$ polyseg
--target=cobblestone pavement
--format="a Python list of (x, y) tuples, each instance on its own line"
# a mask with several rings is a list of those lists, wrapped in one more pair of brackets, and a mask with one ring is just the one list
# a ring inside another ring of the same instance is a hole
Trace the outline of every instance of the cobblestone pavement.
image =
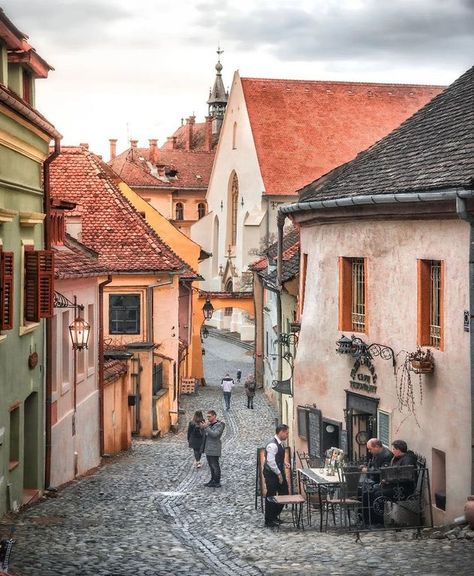
[[(415, 574), (429, 576), (473, 574), (474, 544), (469, 541), (415, 540), (410, 532), (363, 535), (361, 544), (356, 542), (354, 535), (319, 533), (315, 526), (299, 532), (288, 522), (277, 532), (264, 528), (262, 514), (254, 510), (255, 452), (271, 435), (275, 414), (259, 392), (255, 402), (255, 410), (247, 410), (242, 386), (233, 392), (231, 410), (223, 413), (222, 395), (217, 385), (226, 370), (235, 375), (236, 368), (242, 368), (243, 378), (252, 368), (252, 358), (242, 349), (210, 337), (206, 342), (206, 373), (208, 386), (183, 399), (182, 406), (187, 412), (180, 432), (161, 439), (135, 441), (131, 451), (109, 462), (95, 474), (73, 483), (60, 492), (56, 498), (47, 500), (21, 513), (15, 521), (17, 542), (12, 557), (11, 571), (22, 576), (132, 576), (199, 576), (309, 575), (394, 576)], [(192, 467), (192, 453), (186, 445), (185, 424), (196, 408), (206, 410), (215, 407), (226, 423), (222, 464), (222, 489), (212, 489), (202, 485), (210, 478), (207, 464), (197, 470)]]

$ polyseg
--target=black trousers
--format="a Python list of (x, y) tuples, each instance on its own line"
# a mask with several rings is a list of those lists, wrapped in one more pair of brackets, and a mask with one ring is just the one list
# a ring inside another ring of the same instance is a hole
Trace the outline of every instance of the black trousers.
[(211, 473), (211, 482), (214, 483), (219, 484), (221, 479), (221, 471), (219, 461), (219, 456), (214, 456), (206, 455), (207, 460)]
[(252, 396), (247, 396), (247, 407), (253, 409), (253, 401), (254, 397)]
[(198, 462), (202, 459), (201, 458), (202, 453), (200, 449), (193, 449), (194, 453), (195, 460)]
[(265, 504), (265, 523), (274, 522), (282, 511), (283, 505), (274, 503), (268, 498), (277, 495), (287, 495), (289, 492), (287, 481), (284, 475), (282, 484), (280, 484), (277, 475), (270, 471), (264, 470), (264, 477), (267, 490)]

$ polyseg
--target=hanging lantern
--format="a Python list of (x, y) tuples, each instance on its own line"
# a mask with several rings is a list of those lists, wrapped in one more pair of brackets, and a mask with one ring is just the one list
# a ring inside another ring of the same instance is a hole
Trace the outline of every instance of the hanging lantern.
[(213, 314), (214, 308), (208, 296), (207, 295), (206, 300), (206, 301), (202, 308), (203, 313), (204, 317), (206, 320), (210, 320), (212, 318)]
[(203, 338), (206, 339), (208, 337), (209, 333), (209, 332), (206, 326), (205, 325), (202, 329), (201, 333)]
[(353, 352), (353, 341), (349, 338), (344, 335), (336, 342), (337, 346), (337, 347), (336, 351), (341, 354), (352, 354)]
[(90, 327), (89, 323), (79, 316), (69, 325), (70, 334), (72, 345), (74, 350), (82, 350), (87, 347), (88, 342), (90, 333)]

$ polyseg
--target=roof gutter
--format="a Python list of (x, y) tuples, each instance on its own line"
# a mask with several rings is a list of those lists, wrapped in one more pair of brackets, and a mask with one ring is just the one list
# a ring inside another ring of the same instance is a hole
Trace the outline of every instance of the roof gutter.
[(299, 202), (279, 208), (279, 213), (286, 215), (305, 211), (326, 209), (330, 208), (349, 207), (365, 205), (372, 205), (423, 202), (433, 202), (455, 200), (459, 198), (463, 199), (474, 198), (474, 189), (460, 188), (447, 188), (434, 191), (418, 192), (407, 192), (391, 194), (377, 194), (347, 197), (324, 200), (317, 200), (305, 202)]

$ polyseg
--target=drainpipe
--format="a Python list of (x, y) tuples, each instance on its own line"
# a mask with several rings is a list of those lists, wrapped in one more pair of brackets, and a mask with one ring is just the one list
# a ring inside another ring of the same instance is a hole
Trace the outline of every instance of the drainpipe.
[[(51, 449), (52, 427), (51, 407), (52, 405), (52, 366), (51, 362), (52, 352), (52, 318), (47, 318), (45, 324), (45, 343), (44, 347), (45, 369), (45, 459), (44, 484), (46, 488), (50, 488), (51, 472)], [(43, 210), (46, 215), (44, 229), (44, 241), (45, 249), (49, 250), (51, 247), (51, 238), (49, 226), (50, 202), (50, 164), (60, 153), (60, 137), (54, 139), (54, 150), (43, 163), (43, 177), (44, 185)]]
[[(278, 347), (278, 355), (277, 359), (278, 363), (278, 380), (282, 382), (282, 375), (283, 371), (282, 362), (282, 355), (283, 347), (281, 339), (282, 329), (282, 307), (281, 302), (282, 278), (283, 231), (286, 215), (280, 212), (279, 211), (277, 218), (277, 241), (278, 245), (277, 266), (277, 325)], [(282, 413), (282, 396), (280, 393), (279, 400), (279, 409), (280, 421), (282, 421), (283, 414)]]
[(459, 218), (469, 223), (470, 227), (469, 252), (469, 297), (470, 319), (470, 354), (471, 408), (471, 494), (474, 494), (474, 332), (473, 312), (474, 306), (474, 216), (468, 213), (465, 199), (458, 197), (456, 199), (456, 211)]
[(104, 287), (112, 282), (112, 276), (108, 275), (107, 279), (99, 284), (99, 326), (98, 359), (99, 381), (99, 448), (101, 457), (104, 453), (104, 313), (103, 309), (104, 297)]

